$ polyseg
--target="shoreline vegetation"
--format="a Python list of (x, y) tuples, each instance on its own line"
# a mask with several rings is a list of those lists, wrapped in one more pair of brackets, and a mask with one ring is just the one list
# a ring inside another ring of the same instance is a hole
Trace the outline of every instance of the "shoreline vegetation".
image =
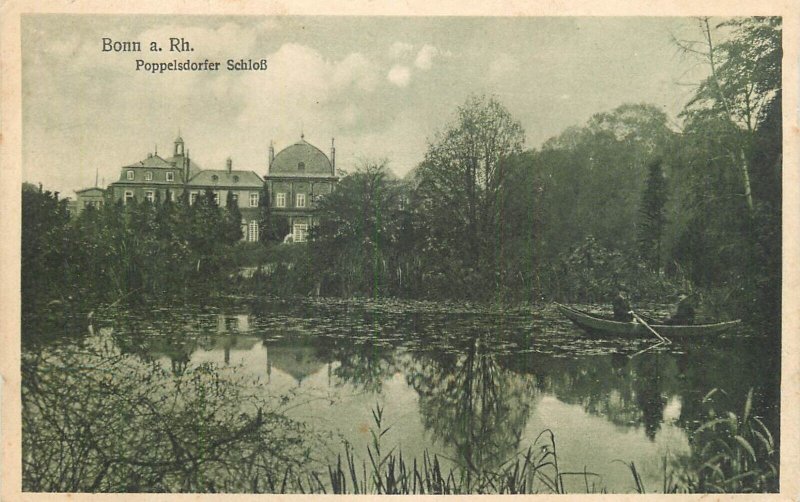
[[(333, 457), (325, 453), (322, 434), (285, 415), (292, 402), (292, 395), (273, 395), (259, 383), (242, 378), (235, 368), (206, 363), (189, 366), (177, 375), (157, 363), (123, 352), (101, 335), (87, 337), (78, 348), (51, 347), (23, 354), (23, 490), (45, 492), (161, 492), (449, 494), (466, 493), (575, 493), (575, 482), (587, 493), (600, 493), (621, 488), (608, 485), (588, 465), (579, 473), (559, 467), (558, 437), (545, 429), (531, 445), (522, 445), (501, 464), (480, 467), (460, 464), (425, 450), (420, 458), (409, 458), (394, 444), (387, 444), (384, 435), (392, 428), (385, 416), (385, 406), (374, 404), (368, 444), (358, 448), (345, 442)], [(631, 484), (637, 493), (671, 493), (770, 492), (778, 489), (778, 455), (774, 437), (754, 411), (752, 389), (739, 409), (722, 389), (712, 389), (702, 400), (707, 419), (691, 432), (692, 453), (663, 458), (663, 476), (661, 486), (646, 486), (635, 463), (619, 459), (630, 470)]]
[[(680, 115), (679, 129), (653, 104), (626, 104), (594, 115), (586, 124), (569, 128), (537, 149), (524, 148), (524, 132), (509, 110), (494, 96), (471, 96), (429, 144), (423, 161), (402, 180), (393, 175), (388, 160), (368, 161), (342, 176), (335, 191), (318, 201), (308, 243), (282, 244), (286, 224), (262, 205), (260, 244), (241, 243), (241, 217), (235, 204), (220, 208), (209, 190), (190, 205), (186, 192), (175, 201), (113, 201), (71, 217), (61, 195), (24, 182), (22, 189), (23, 482), (25, 491), (317, 491), (413, 493), (562, 491), (565, 473), (558, 471), (555, 438), (544, 450), (530, 449), (498, 472), (461, 476), (443, 471), (434, 454), (411, 460), (376, 443), (383, 427), (377, 407), (369, 463), (360, 463), (346, 450), (343, 459), (315, 473), (302, 470), (313, 454), (302, 425), (291, 421), (270, 401), (246, 411), (239, 407), (242, 388), (220, 377), (217, 367), (203, 365), (175, 380), (154, 365), (133, 364), (129, 357), (95, 348), (96, 367), (67, 354), (52, 354), (43, 342), (69, 330), (51, 326), (89, 319), (105, 305), (210, 305), (227, 297), (256, 296), (425, 301), (457, 309), (524, 309), (547, 302), (607, 304), (619, 288), (627, 290), (634, 304), (672, 303), (680, 292), (694, 292), (700, 299), (700, 314), (715, 319), (740, 318), (767, 337), (779, 380), (781, 305), (781, 26), (779, 18), (747, 18), (704, 29), (726, 31), (725, 41), (708, 49), (718, 63)], [(665, 463), (663, 492), (776, 491), (778, 486), (778, 448), (770, 430), (752, 413), (752, 390), (743, 409), (721, 408), (693, 433), (693, 454), (672, 468)], [(179, 401), (168, 393), (179, 386), (184, 393)], [(722, 391), (710, 391), (704, 402), (720, 398)], [(630, 464), (632, 479), (639, 480), (635, 464)], [(594, 479), (584, 472), (588, 492)]]

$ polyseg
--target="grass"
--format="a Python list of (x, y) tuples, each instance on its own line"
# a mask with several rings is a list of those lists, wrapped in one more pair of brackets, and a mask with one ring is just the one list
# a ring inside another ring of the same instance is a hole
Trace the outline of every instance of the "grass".
[[(555, 437), (550, 429), (543, 431), (530, 447), (493, 471), (478, 472), (465, 466), (445, 468), (440, 457), (425, 450), (421, 460), (405, 458), (399, 449), (392, 448), (386, 452), (380, 441), (391, 428), (384, 426), (383, 408), (377, 405), (373, 411), (374, 424), (371, 430), (371, 442), (367, 447), (367, 459), (358, 462), (351, 446), (346, 443), (344, 455), (340, 454), (334, 464), (328, 466), (327, 489), (317, 475), (314, 491), (341, 494), (561, 494), (567, 493), (564, 484), (565, 477), (582, 476), (586, 493), (605, 492), (605, 488), (596, 486), (601, 476), (590, 471), (568, 472), (559, 468)], [(663, 457), (661, 493), (743, 493), (774, 492), (778, 490), (778, 455), (773, 436), (762, 420), (753, 415), (753, 389), (748, 392), (742, 412), (725, 411), (719, 416), (711, 409), (708, 420), (692, 432), (692, 455), (672, 459)], [(630, 469), (636, 493), (647, 494), (647, 488), (635, 463), (618, 460)], [(704, 403), (711, 403), (716, 395), (726, 395), (722, 390), (714, 389), (705, 396)]]
[(405, 458), (399, 449), (392, 448), (385, 452), (380, 440), (392, 428), (384, 425), (383, 408), (377, 405), (373, 411), (374, 426), (370, 429), (371, 442), (367, 447), (367, 459), (358, 462), (351, 446), (346, 443), (344, 455), (339, 454), (336, 463), (328, 466), (329, 487), (334, 494), (458, 494), (481, 493), (512, 494), (545, 493), (565, 494), (564, 479), (568, 476), (582, 476), (588, 493), (594, 490), (594, 478), (600, 478), (597, 474), (588, 471), (576, 472), (562, 472), (559, 468), (554, 434), (549, 429), (542, 432), (533, 444), (525, 451), (517, 455), (495, 470), (479, 472), (468, 467), (446, 468), (440, 457), (425, 450), (421, 460)]

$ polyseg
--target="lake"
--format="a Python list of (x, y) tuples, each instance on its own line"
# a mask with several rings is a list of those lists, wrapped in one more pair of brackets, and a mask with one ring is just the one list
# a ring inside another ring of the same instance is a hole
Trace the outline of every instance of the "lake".
[[(764, 335), (743, 328), (708, 341), (679, 342), (629, 357), (653, 344), (653, 340), (590, 339), (549, 306), (505, 314), (459, 304), (393, 301), (299, 299), (291, 300), (230, 300), (217, 306), (168, 308), (152, 307), (98, 313), (90, 331), (79, 326), (49, 341), (23, 348), (25, 352), (77, 348), (89, 337), (100, 338), (121, 352), (159, 365), (175, 377), (206, 362), (259, 385), (259, 390), (281, 400), (285, 413), (317, 434), (315, 463), (333, 463), (349, 444), (356, 459), (369, 461), (367, 451), (376, 427), (374, 412), (380, 412), (383, 450), (394, 448), (409, 460), (435, 454), (449, 469), (497, 470), (528, 449), (546, 446), (552, 430), (560, 471), (593, 475), (568, 474), (563, 477), (565, 491), (635, 492), (636, 487), (630, 464), (634, 464), (648, 493), (662, 490), (665, 463), (691, 454), (691, 432), (709, 417), (703, 398), (715, 388), (724, 390), (732, 407), (742, 407), (749, 388), (755, 389), (755, 413), (778, 432), (779, 363), (765, 347)], [(663, 315), (657, 308), (647, 313)]]

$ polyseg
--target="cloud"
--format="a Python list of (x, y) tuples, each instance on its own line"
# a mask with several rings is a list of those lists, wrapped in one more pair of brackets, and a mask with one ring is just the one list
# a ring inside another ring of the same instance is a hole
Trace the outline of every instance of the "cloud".
[(432, 66), (433, 58), (441, 53), (436, 47), (426, 44), (421, 48), (416, 57), (414, 64), (417, 68), (424, 70), (429, 70)]
[(401, 87), (406, 87), (410, 80), (411, 74), (410, 70), (407, 66), (401, 65), (394, 65), (388, 73), (387, 78), (390, 82), (396, 86)]
[(350, 85), (354, 85), (364, 91), (373, 91), (377, 85), (379, 72), (377, 66), (360, 53), (352, 53), (336, 65), (333, 74), (333, 83), (339, 88), (344, 88)]
[(410, 44), (398, 41), (393, 43), (389, 50), (389, 53), (392, 58), (398, 59), (402, 59), (408, 56), (412, 51), (414, 47)]

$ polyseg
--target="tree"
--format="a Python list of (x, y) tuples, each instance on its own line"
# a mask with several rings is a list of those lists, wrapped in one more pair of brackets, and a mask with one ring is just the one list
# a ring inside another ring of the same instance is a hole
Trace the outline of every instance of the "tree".
[(258, 212), (259, 218), (258, 222), (259, 228), (259, 242), (265, 245), (269, 242), (273, 240), (274, 229), (271, 220), (271, 213), (269, 193), (267, 183), (265, 180), (259, 194)]
[(654, 271), (659, 271), (661, 266), (662, 246), (662, 240), (666, 222), (665, 206), (667, 201), (667, 188), (662, 167), (662, 161), (658, 159), (649, 164), (649, 173), (642, 199), (640, 211), (641, 215), (641, 222), (639, 228), (639, 243), (641, 256)]
[(232, 244), (238, 242), (243, 238), (243, 234), (241, 226), (242, 222), (242, 215), (237, 201), (234, 197), (233, 192), (229, 190), (227, 194), (226, 201), (225, 230), (224, 228), (225, 241)]
[[(495, 97), (472, 96), (458, 109), (455, 120), (429, 144), (424, 160), (416, 172), (419, 179), (417, 194), (424, 233), (423, 252), (429, 255), (434, 274), (443, 277), (461, 277), (474, 285), (485, 279), (479, 269), (483, 257), (491, 251), (494, 241), (492, 237), (499, 225), (499, 192), (505, 176), (505, 163), (510, 156), (521, 152), (524, 141), (524, 132), (520, 124)], [(466, 289), (474, 289), (465, 283)]]
[(364, 162), (357, 170), (340, 181), (335, 191), (321, 198), (317, 207), (319, 222), (312, 235), (312, 245), (315, 261), (322, 269), (327, 288), (337, 290), (342, 294), (364, 293), (373, 296), (383, 295), (392, 290), (397, 282), (395, 275), (397, 268), (397, 250), (400, 224), (400, 183), (388, 169), (386, 160), (374, 162)]
[(40, 303), (70, 294), (68, 276), (60, 271), (67, 256), (65, 246), (68, 237), (69, 215), (67, 208), (67, 201), (48, 191), (42, 191), (41, 187), (37, 190), (23, 186), (22, 195), (21, 258), (21, 288), (23, 312), (34, 309)]
[[(712, 26), (710, 18), (705, 17), (697, 20), (703, 40), (684, 40), (675, 42), (682, 51), (698, 57), (708, 65), (711, 75), (700, 83), (697, 91), (684, 112), (686, 118), (716, 116), (722, 118), (728, 151), (733, 165), (739, 165), (744, 198), (751, 213), (754, 209), (751, 182), (751, 158), (756, 126), (763, 120), (773, 101), (780, 98), (781, 84), (781, 18), (757, 17), (731, 20)], [(730, 30), (730, 37), (718, 45), (713, 39), (719, 30)]]

